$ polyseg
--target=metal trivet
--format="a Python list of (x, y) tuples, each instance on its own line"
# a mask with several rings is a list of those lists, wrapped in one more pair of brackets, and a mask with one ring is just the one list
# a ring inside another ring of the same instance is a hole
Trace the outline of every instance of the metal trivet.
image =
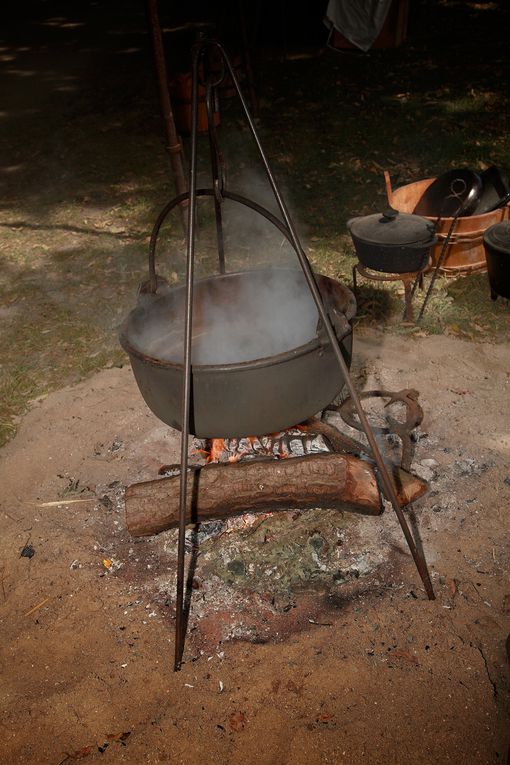
[(357, 274), (358, 274), (369, 280), (381, 282), (385, 282), (402, 281), (404, 286), (404, 299), (405, 305), (403, 317), (403, 321), (414, 322), (414, 314), (412, 305), (412, 301), (418, 285), (423, 290), (423, 276), (430, 268), (432, 262), (430, 258), (428, 262), (423, 268), (416, 272), (402, 273), (390, 273), (378, 271), (368, 268), (358, 261), (353, 267), (352, 271), (353, 287), (353, 291), (357, 296)]

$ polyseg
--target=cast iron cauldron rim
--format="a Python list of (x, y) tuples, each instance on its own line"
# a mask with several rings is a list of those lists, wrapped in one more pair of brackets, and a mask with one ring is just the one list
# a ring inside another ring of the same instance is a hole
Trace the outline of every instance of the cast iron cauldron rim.
[[(289, 360), (305, 355), (319, 347), (327, 348), (330, 344), (324, 345), (316, 334), (309, 342), (279, 354), (246, 361), (227, 364), (193, 364), (192, 368), (197, 372), (204, 373), (216, 373), (226, 371), (241, 371), (245, 369), (262, 368), (284, 363)], [(138, 310), (145, 310), (139, 306), (135, 306), (121, 324), (119, 335), (119, 342), (127, 353), (158, 368), (173, 369), (179, 369), (183, 366), (181, 362), (165, 361), (146, 354), (133, 346), (128, 339), (128, 325), (133, 314)], [(301, 273), (300, 269), (292, 268), (280, 268), (278, 269), (257, 269), (233, 272), (226, 274), (216, 274), (196, 281), (195, 284), (202, 282), (245, 274), (259, 273), (265, 271), (290, 271)], [(331, 282), (343, 289), (349, 290), (345, 286), (329, 277), (319, 274), (315, 274), (319, 279)], [(355, 314), (350, 317), (346, 316), (347, 321), (351, 321)], [(154, 293), (157, 298), (164, 298), (164, 294), (159, 296)]]
[[(205, 373), (211, 372), (234, 371), (241, 370), (247, 368), (261, 368), (285, 362), (292, 358), (295, 358), (306, 354), (320, 345), (319, 339), (317, 338), (304, 345), (299, 346), (289, 351), (272, 356), (228, 364), (192, 364), (193, 370)], [(121, 328), (120, 342), (124, 350), (145, 362), (159, 368), (182, 368), (182, 363), (176, 362), (164, 361), (147, 355), (132, 346), (126, 338), (125, 327), (129, 318), (128, 318)]]

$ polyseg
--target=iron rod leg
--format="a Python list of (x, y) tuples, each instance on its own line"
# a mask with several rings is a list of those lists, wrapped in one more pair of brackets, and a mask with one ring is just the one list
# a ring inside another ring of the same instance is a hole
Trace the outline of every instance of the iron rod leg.
[(451, 237), (452, 237), (458, 219), (462, 213), (465, 204), (462, 204), (453, 219), (444, 241), (442, 248), (432, 275), (431, 280), (418, 316), (417, 322), (419, 323), (423, 316), (432, 293), (434, 285), (440, 270), (446, 258), (449, 247)]
[(216, 46), (223, 56), (238, 95), (253, 138), (255, 142), (287, 231), (289, 240), (296, 252), (300, 265), (326, 331), (345, 383), (353, 401), (379, 472), (383, 493), (390, 502), (396, 514), (429, 599), (435, 598), (431, 580), (424, 555), (417, 548), (399, 502), (393, 478), (386, 465), (353, 383), (339, 343), (330, 320), (308, 259), (302, 247), (287, 208), (278, 188), (260, 141), (231, 63), (219, 43), (202, 43), (196, 46), (193, 51), (192, 131), (188, 220), (185, 314), (185, 330), (183, 374), (180, 493), (176, 605), (175, 659), (174, 670), (180, 670), (185, 636), (184, 607), (185, 538), (187, 495), (187, 480), (191, 386), (192, 318), (196, 203), (197, 193), (196, 184), (198, 116), (198, 69), (199, 59), (208, 44)]
[(216, 228), (218, 252), (219, 274), (225, 274), (226, 270), (225, 261), (225, 256), (222, 213), (221, 204), (215, 195), (214, 199)]
[[(167, 148), (174, 177), (175, 188), (178, 196), (186, 191), (186, 184), (184, 170), (184, 154), (181, 140), (177, 132), (169, 93), (165, 51), (158, 9), (158, 0), (147, 0), (147, 8), (149, 24), (153, 43), (155, 63), (157, 73), (161, 108), (164, 121), (167, 143)], [(185, 211), (186, 203), (184, 200), (181, 204), (181, 213), (184, 228), (186, 224)]]
[(197, 137), (198, 109), (198, 69), (199, 51), (195, 48), (193, 58), (192, 119), (192, 135), (190, 177), (190, 202), (188, 210), (188, 236), (186, 278), (185, 325), (181, 435), (180, 497), (179, 512), (178, 550), (176, 600), (176, 625), (174, 670), (178, 671), (181, 667), (184, 642), (184, 582), (185, 560), (185, 540), (189, 428), (191, 392), (192, 315), (195, 230), (196, 198)]
[(355, 264), (352, 269), (352, 273), (353, 291), (356, 297), (357, 295), (357, 268), (356, 264)]
[(425, 558), (417, 548), (399, 502), (394, 483), (382, 456), (373, 433), (354, 386), (340, 347), (325, 307), (309, 262), (303, 250), (286, 205), (281, 195), (259, 139), (245, 100), (242, 94), (234, 71), (222, 48), (216, 43), (222, 52), (242, 105), (243, 110), (263, 164), (271, 187), (284, 221), (289, 231), (289, 238), (295, 250), (312, 296), (324, 325), (344, 379), (355, 405), (362, 427), (369, 442), (372, 454), (379, 471), (384, 494), (391, 503), (396, 514), (429, 599), (434, 599), (435, 597)]

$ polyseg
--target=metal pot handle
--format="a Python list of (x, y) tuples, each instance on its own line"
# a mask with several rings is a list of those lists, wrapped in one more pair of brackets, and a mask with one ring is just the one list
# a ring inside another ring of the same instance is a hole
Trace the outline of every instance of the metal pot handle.
[[(152, 230), (149, 246), (149, 280), (142, 285), (141, 291), (155, 294), (158, 287), (158, 282), (163, 282), (162, 277), (158, 277), (155, 264), (156, 250), (157, 243), (161, 227), (167, 216), (176, 206), (189, 199), (189, 193), (185, 192), (169, 201), (161, 211), (158, 216)], [(237, 194), (223, 190), (222, 195), (223, 199), (228, 199), (243, 205), (252, 209), (263, 216), (277, 228), (285, 237), (297, 253), (297, 251), (291, 238), (291, 234), (286, 225), (281, 220), (268, 210), (257, 203), (249, 199)], [(215, 189), (203, 188), (196, 191), (196, 196), (209, 196), (214, 197), (217, 192)]]
[[(351, 326), (349, 321), (344, 314), (335, 307), (331, 305), (326, 305), (326, 309), (331, 323), (335, 331), (338, 341), (341, 342), (351, 331)], [(321, 318), (319, 318), (316, 329), (316, 333), (321, 347), (325, 348), (330, 345), (330, 342), (325, 328)]]

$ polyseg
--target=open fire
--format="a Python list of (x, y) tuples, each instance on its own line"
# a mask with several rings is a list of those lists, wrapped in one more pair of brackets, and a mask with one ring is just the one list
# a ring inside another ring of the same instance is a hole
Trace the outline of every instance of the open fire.
[[(348, 399), (335, 409), (348, 422), (345, 430), (325, 420), (313, 417), (288, 430), (263, 436), (202, 440), (197, 442), (195, 453), (201, 461), (189, 466), (188, 479), (186, 522), (191, 523), (261, 512), (322, 507), (329, 509), (348, 510), (377, 516), (382, 510), (378, 479), (371, 462), (364, 457), (367, 451), (366, 445), (350, 436), (356, 425)], [(131, 485), (126, 492), (126, 514), (128, 527), (133, 537), (153, 534), (178, 525), (180, 465), (166, 465), (160, 469), (160, 479)], [(417, 392), (405, 390), (398, 392), (371, 391), (365, 394), (405, 409), (405, 421), (397, 420), (386, 408), (388, 427), (378, 429), (381, 435), (397, 436), (402, 444), (402, 459), (405, 463), (412, 458), (412, 431), (421, 421), (423, 413), (417, 402)], [(426, 492), (427, 484), (405, 470), (394, 467), (394, 478), (400, 502), (405, 506)]]
[(215, 463), (236, 463), (243, 459), (267, 458), (284, 459), (294, 456), (298, 456), (329, 451), (323, 437), (312, 431), (311, 426), (300, 424), (278, 433), (274, 433), (263, 436), (248, 436), (244, 438), (224, 438), (205, 439), (203, 448), (196, 449), (196, 453), (203, 456), (206, 464)]

